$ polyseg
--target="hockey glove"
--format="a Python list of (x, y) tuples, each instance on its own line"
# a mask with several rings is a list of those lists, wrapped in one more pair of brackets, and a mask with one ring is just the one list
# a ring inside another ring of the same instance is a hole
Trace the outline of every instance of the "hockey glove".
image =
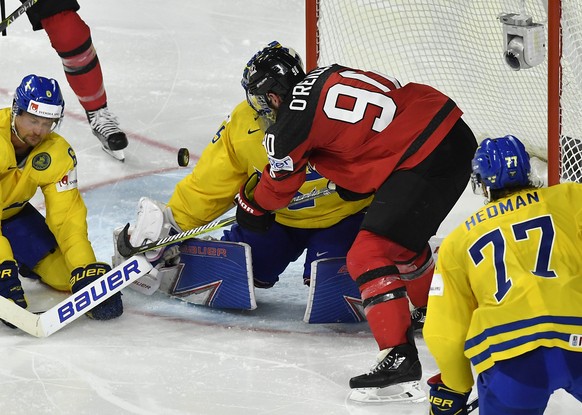
[[(85, 267), (77, 267), (71, 274), (71, 289), (73, 293), (77, 292), (98, 279), (111, 270), (111, 267), (105, 263), (98, 262), (90, 264)], [(121, 297), (121, 292), (117, 292), (112, 296), (90, 310), (86, 314), (89, 318), (97, 320), (109, 320), (121, 316), (123, 312), (123, 305)]]
[(467, 402), (471, 391), (464, 393), (455, 391), (445, 386), (441, 379), (441, 374), (439, 373), (428, 380), (427, 382), (430, 387), (429, 395), (430, 409), (429, 415), (467, 415)]
[(275, 220), (275, 214), (262, 208), (254, 199), (254, 191), (259, 181), (258, 173), (254, 172), (241, 188), (239, 192), (235, 197), (235, 202), (237, 205), (236, 218), (239, 225), (244, 228), (254, 232), (263, 233), (267, 232), (271, 227)]
[[(11, 260), (5, 260), (0, 266), (0, 295), (11, 300), (22, 308), (27, 308), (27, 304), (18, 274), (18, 267), (15, 261)], [(3, 320), (0, 320), (9, 327), (15, 328), (15, 326)]]

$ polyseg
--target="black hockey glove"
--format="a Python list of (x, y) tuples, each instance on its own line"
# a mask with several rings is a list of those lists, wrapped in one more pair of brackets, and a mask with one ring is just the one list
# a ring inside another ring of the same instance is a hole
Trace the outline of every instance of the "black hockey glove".
[[(79, 267), (72, 271), (70, 281), (72, 293), (77, 292), (98, 279), (111, 270), (111, 268), (108, 264), (100, 262), (96, 262), (83, 267)], [(90, 310), (86, 314), (89, 318), (97, 320), (109, 320), (121, 316), (123, 312), (123, 305), (121, 297), (121, 292), (117, 292), (112, 296)]]
[[(0, 295), (11, 300), (22, 308), (27, 308), (27, 303), (18, 274), (18, 266), (14, 260), (7, 260), (0, 264)], [(0, 320), (9, 327), (15, 328), (15, 326), (3, 320)]]
[(254, 232), (263, 233), (267, 232), (271, 227), (275, 220), (275, 214), (262, 208), (254, 199), (254, 191), (259, 181), (258, 173), (254, 172), (248, 179), (235, 197), (235, 202), (237, 205), (236, 218), (239, 225), (244, 228)]
[(340, 198), (345, 201), (359, 201), (367, 198), (373, 195), (375, 192), (364, 193), (360, 193), (354, 192), (339, 186), (329, 180), (328, 184), (328, 188), (336, 191)]
[(468, 399), (471, 391), (463, 393), (450, 389), (442, 382), (440, 373), (428, 379), (427, 383), (430, 387), (429, 396), (430, 410), (429, 415), (467, 415), (468, 413), (466, 408)]

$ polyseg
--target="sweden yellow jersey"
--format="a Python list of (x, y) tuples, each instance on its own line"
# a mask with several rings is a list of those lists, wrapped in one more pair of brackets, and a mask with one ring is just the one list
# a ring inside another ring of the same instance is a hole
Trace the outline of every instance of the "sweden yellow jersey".
[[(234, 197), (251, 174), (255, 172), (261, 173), (269, 162), (262, 143), (264, 132), (259, 125), (255, 112), (244, 100), (233, 111), (227, 119), (223, 122), (212, 140), (205, 149), (191, 174), (178, 183), (168, 203), (178, 225), (184, 230), (203, 225), (215, 219), (233, 207)], [(277, 223), (296, 228), (327, 228), (347, 217), (360, 211), (370, 204), (371, 198), (356, 202), (345, 202), (335, 193), (289, 209), (284, 209), (276, 213)], [(315, 172), (308, 169), (307, 180), (298, 192), (303, 194), (326, 188), (328, 181)]]
[(423, 333), (427, 344), (441, 371), (443, 382), (451, 388), (460, 391), (468, 391), (473, 384), (470, 361), (478, 374), (493, 366), (496, 361), (510, 359), (542, 346), (555, 347), (582, 352), (582, 184), (568, 183), (545, 188), (524, 190), (488, 204), (461, 223), (443, 242), (440, 248), (428, 304), (428, 313)]
[[(46, 223), (56, 239), (70, 272), (76, 268), (96, 261), (95, 255), (88, 238), (88, 232), (86, 218), (87, 210), (77, 187), (76, 156), (68, 142), (55, 132), (51, 133), (37, 145), (23, 162), (17, 164), (14, 148), (11, 142), (10, 108), (0, 110), (0, 199), (2, 203), (2, 220), (8, 219), (21, 211), (23, 207), (35, 194), (38, 188), (43, 192), (46, 209)], [(0, 263), (13, 257), (13, 252), (7, 239), (0, 234)], [(70, 274), (62, 277), (68, 281)]]

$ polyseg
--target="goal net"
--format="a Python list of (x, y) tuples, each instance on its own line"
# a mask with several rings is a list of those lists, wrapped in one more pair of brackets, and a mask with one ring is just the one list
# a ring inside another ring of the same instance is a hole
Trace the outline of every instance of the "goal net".
[[(512, 134), (521, 139), (530, 154), (557, 165), (555, 180), (582, 181), (582, 0), (550, 0), (561, 3), (557, 22), (562, 36), (556, 40), (548, 33), (548, 0), (307, 0), (307, 69), (334, 63), (365, 69), (373, 69), (395, 77), (403, 83), (416, 82), (432, 85), (455, 100), (464, 113), (463, 117), (476, 134), (478, 140)], [(507, 63), (504, 55), (507, 45), (500, 14), (530, 15), (533, 23), (542, 25), (543, 56), (540, 63), (527, 69), (514, 70)], [(553, 74), (559, 78), (548, 94), (548, 79)], [(547, 141), (553, 130), (547, 126), (554, 126), (556, 137)], [(555, 61), (551, 60), (550, 50), (557, 51)], [(557, 114), (548, 125), (548, 113)], [(557, 156), (548, 160), (549, 153)]]

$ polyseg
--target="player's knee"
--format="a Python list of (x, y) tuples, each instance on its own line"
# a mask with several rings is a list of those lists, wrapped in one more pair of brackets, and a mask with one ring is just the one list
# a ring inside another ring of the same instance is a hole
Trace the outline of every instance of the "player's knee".
[(70, 291), (69, 277), (70, 272), (65, 260), (64, 256), (58, 247), (55, 251), (49, 254), (39, 261), (33, 269), (34, 273), (40, 276), (42, 281), (54, 289), (67, 292)]
[(383, 242), (380, 236), (366, 230), (362, 230), (357, 235), (346, 257), (346, 263), (349, 273), (354, 280), (369, 270), (379, 268), (391, 264), (390, 260), (384, 254), (382, 248)]
[(386, 237), (366, 230), (361, 230), (354, 241), (347, 255), (347, 265), (350, 275), (355, 279), (367, 271), (384, 267), (391, 265), (405, 264), (415, 258), (418, 254), (408, 249)]

